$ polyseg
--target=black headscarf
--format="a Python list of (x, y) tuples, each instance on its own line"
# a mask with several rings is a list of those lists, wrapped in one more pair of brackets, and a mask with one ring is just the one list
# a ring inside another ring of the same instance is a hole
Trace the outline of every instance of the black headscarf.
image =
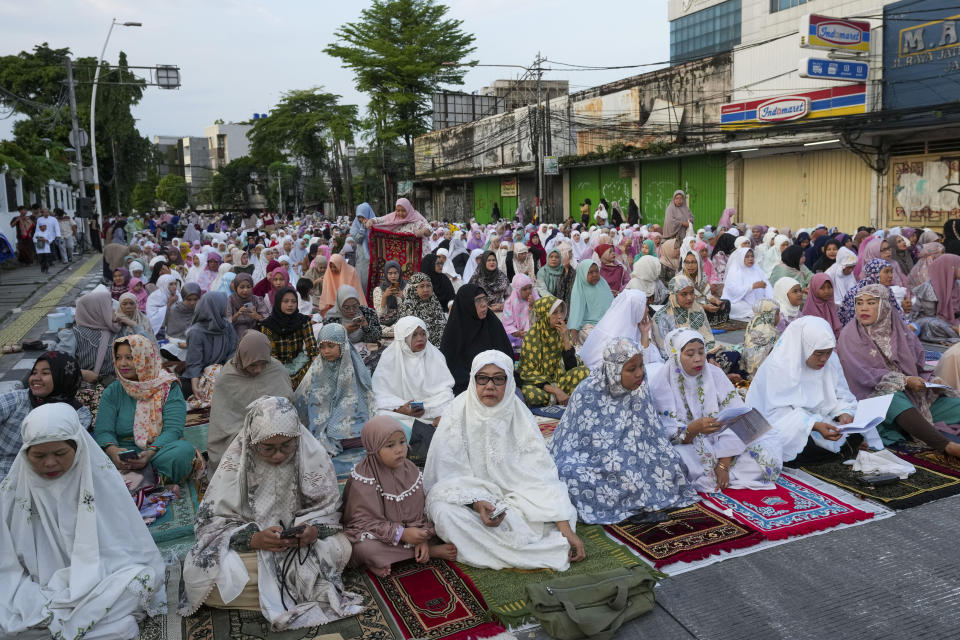
[(28, 393), (29, 400), (32, 408), (49, 403), (66, 403), (78, 410), (82, 405), (76, 397), (81, 381), (81, 370), (75, 358), (64, 353), (53, 351), (49, 351), (37, 358), (36, 362), (47, 362), (50, 368), (53, 384), (53, 390), (48, 396), (41, 398), (35, 397), (32, 392)]
[(711, 254), (711, 257), (716, 256), (719, 251), (729, 256), (736, 248), (735, 246), (736, 236), (728, 233), (723, 233), (718, 239)]
[(293, 293), (296, 297), (297, 291), (293, 288), (288, 286), (277, 291), (274, 298), (274, 302), (271, 314), (262, 322), (262, 326), (267, 328), (282, 338), (287, 336), (298, 330), (306, 323), (310, 321), (309, 317), (296, 311), (291, 314), (286, 314), (281, 311), (281, 303), (284, 296), (288, 293)]
[(796, 244), (789, 246), (781, 252), (781, 261), (788, 266), (798, 270), (800, 269), (800, 260), (804, 252), (803, 248)]
[(444, 311), (448, 309), (449, 302), (453, 300), (456, 294), (451, 281), (447, 276), (441, 273), (437, 273), (435, 268), (437, 258), (437, 254), (429, 254), (422, 259), (420, 271), (429, 277), (435, 293)]
[(960, 219), (954, 218), (944, 222), (943, 231), (945, 252), (951, 254), (960, 255)]
[(829, 237), (821, 246), (819, 258), (815, 262), (811, 270), (815, 273), (825, 272), (830, 267), (837, 261), (828, 257), (826, 253), (826, 248), (831, 245), (837, 246), (838, 250), (841, 244), (838, 240)]
[(383, 277), (379, 286), (381, 290), (386, 291), (391, 286), (391, 282), (387, 279), (387, 273), (390, 268), (394, 268), (397, 269), (399, 276), (398, 286), (402, 292), (405, 288), (407, 283), (403, 277), (403, 271), (399, 262), (395, 260), (388, 260), (384, 265), (382, 273)]
[(628, 224), (633, 225), (639, 224), (641, 219), (639, 207), (633, 198), (631, 198), (628, 205)]
[(513, 359), (513, 349), (505, 330), (496, 314), (489, 309), (483, 321), (478, 317), (474, 298), (485, 293), (483, 289), (474, 284), (466, 283), (456, 292), (456, 298), (445, 327), (441, 341), (440, 349), (455, 380), (454, 393), (459, 394), (467, 388), (469, 381), (469, 373), (475, 356), (486, 350), (499, 350)]

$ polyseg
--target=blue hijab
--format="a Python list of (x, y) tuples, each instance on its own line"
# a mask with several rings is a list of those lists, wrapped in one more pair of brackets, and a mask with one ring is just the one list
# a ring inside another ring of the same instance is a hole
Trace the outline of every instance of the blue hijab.
[(593, 259), (588, 259), (580, 262), (577, 267), (575, 279), (571, 295), (570, 311), (568, 323), (569, 328), (578, 330), (585, 324), (596, 324), (612, 304), (614, 296), (605, 280), (601, 277), (598, 283), (594, 285), (590, 285), (587, 280), (589, 268), (597, 263)]

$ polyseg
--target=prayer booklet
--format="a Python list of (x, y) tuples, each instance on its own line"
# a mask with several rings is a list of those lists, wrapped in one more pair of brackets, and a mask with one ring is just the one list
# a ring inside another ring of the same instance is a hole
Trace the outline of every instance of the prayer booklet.
[(724, 424), (723, 430), (730, 429), (745, 445), (749, 445), (772, 428), (766, 420), (757, 410), (749, 407), (726, 408), (717, 415), (717, 420)]
[(894, 394), (878, 396), (862, 399), (858, 403), (853, 422), (845, 425), (835, 424), (838, 430), (845, 434), (854, 433), (861, 433), (875, 427), (884, 422), (888, 410)]
[(944, 389), (953, 390), (953, 388), (948, 385), (930, 382), (926, 382), (925, 385), (927, 389)]

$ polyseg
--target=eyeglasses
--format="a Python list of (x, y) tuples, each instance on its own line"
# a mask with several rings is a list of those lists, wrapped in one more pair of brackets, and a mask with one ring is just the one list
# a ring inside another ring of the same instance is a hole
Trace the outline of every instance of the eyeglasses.
[(505, 386), (508, 378), (506, 375), (502, 374), (491, 376), (480, 374), (475, 375), (475, 381), (478, 387), (485, 387), (488, 383), (492, 382), (495, 386), (500, 387)]
[(255, 446), (258, 452), (263, 456), (270, 457), (279, 452), (286, 454), (291, 453), (296, 447), (297, 443), (297, 439), (293, 438), (279, 445), (273, 445), (258, 443)]
[(489, 302), (487, 296), (479, 296), (475, 298), (475, 304), (480, 307), (485, 307), (489, 306)]

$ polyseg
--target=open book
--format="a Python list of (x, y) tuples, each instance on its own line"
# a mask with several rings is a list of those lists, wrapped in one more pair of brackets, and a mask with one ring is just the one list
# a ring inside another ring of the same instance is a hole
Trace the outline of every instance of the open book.
[(877, 426), (885, 420), (893, 395), (889, 394), (862, 399), (858, 403), (853, 422), (843, 425), (833, 422), (837, 429), (843, 434), (856, 433), (861, 433)]
[(720, 431), (730, 429), (745, 445), (749, 445), (770, 430), (771, 426), (762, 415), (755, 408), (745, 407), (728, 408), (721, 411), (715, 418), (725, 426)]

